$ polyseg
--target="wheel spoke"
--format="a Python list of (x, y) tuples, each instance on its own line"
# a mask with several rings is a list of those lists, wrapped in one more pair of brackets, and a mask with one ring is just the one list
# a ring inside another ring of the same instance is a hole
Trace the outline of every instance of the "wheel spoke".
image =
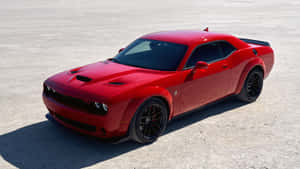
[(160, 119), (161, 119), (161, 115), (159, 115), (161, 114), (157, 115), (153, 117), (152, 116), (152, 121), (156, 121)]
[(160, 129), (160, 123), (153, 123), (152, 127), (153, 125), (153, 129), (154, 128)]
[(156, 137), (160, 134), (161, 130), (161, 126), (163, 122), (162, 119), (163, 118), (161, 105), (159, 104), (153, 104), (146, 107), (145, 108), (139, 119), (139, 129), (144, 138), (149, 139), (149, 138), (151, 139)]
[(143, 132), (144, 130), (143, 135), (146, 136), (147, 136), (148, 130), (149, 130), (147, 126), (146, 125), (144, 129)]
[(150, 133), (152, 133), (151, 128), (151, 126), (147, 126), (147, 135), (145, 136), (151, 137), (152, 134)]
[(259, 94), (261, 90), (261, 81), (260, 76), (256, 73), (255, 73), (251, 75), (248, 80), (246, 87), (247, 95), (250, 97), (257, 97)]

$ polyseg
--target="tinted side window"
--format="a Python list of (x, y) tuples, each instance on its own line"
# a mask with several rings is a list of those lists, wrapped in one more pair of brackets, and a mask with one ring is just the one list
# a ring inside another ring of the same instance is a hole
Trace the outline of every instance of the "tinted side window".
[(231, 43), (225, 42), (219, 42), (219, 44), (222, 50), (225, 57), (232, 53), (232, 52), (236, 50), (237, 49), (230, 44)]
[(210, 43), (212, 44), (207, 44), (199, 47), (193, 52), (188, 61), (186, 67), (191, 67), (195, 65), (196, 63), (196, 62), (200, 61), (209, 62), (222, 58), (222, 55), (219, 47), (217, 43)]

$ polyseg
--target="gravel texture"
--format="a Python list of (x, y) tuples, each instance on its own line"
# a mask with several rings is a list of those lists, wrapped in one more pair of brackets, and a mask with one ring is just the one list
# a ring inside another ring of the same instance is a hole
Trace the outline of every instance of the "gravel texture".
[[(300, 57), (300, 0), (247, 0), (185, 1), (173, 0), (161, 1), (157, 0), (145, 1), (141, 0), (123, 1), (112, 0), (108, 1), (76, 0), (1, 0), (0, 5), (0, 144), (0, 169), (11, 168), (34, 169), (44, 168), (55, 169), (98, 168), (145, 169), (256, 169), (300, 169)], [(211, 31), (227, 33), (242, 37), (269, 41), (275, 51), (275, 65), (270, 75), (265, 81), (261, 97), (254, 103), (245, 105), (233, 100), (229, 100), (185, 117), (170, 124), (166, 133), (155, 143), (145, 146), (130, 142), (115, 145), (104, 143), (88, 137), (82, 136), (48, 121), (45, 117), (47, 111), (41, 100), (42, 83), (47, 77), (61, 71), (114, 56), (120, 48), (125, 46), (139, 36), (150, 32), (180, 29), (204, 29), (207, 25)]]

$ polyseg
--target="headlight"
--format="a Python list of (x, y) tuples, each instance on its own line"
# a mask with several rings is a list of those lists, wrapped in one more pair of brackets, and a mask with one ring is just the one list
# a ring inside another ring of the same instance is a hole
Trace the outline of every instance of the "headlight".
[(102, 114), (106, 114), (108, 110), (108, 106), (106, 104), (97, 102), (94, 102), (93, 105), (97, 112), (98, 113)]
[(44, 84), (44, 94), (45, 92), (46, 96), (49, 96), (50, 93), (52, 93), (52, 89), (48, 86)]
[(107, 112), (108, 110), (108, 106), (107, 105), (103, 103), (102, 106), (102, 108), (105, 109), (103, 110)]
[(101, 103), (95, 102), (94, 103), (94, 104), (97, 109), (101, 109), (102, 105)]

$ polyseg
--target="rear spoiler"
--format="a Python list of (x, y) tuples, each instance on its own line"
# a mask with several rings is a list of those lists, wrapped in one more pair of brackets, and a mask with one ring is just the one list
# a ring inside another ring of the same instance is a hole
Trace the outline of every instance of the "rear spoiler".
[[(242, 38), (238, 38), (241, 40), (247, 43), (255, 44), (265, 46), (269, 46), (270, 48), (270, 43), (265, 41), (254, 40), (250, 39)], [(208, 32), (209, 30), (209, 28), (207, 27), (202, 31), (204, 31)]]
[(254, 44), (266, 46), (270, 46), (270, 43), (268, 42), (256, 40), (248, 39), (244, 38), (240, 38), (240, 40), (245, 41), (243, 42)]

